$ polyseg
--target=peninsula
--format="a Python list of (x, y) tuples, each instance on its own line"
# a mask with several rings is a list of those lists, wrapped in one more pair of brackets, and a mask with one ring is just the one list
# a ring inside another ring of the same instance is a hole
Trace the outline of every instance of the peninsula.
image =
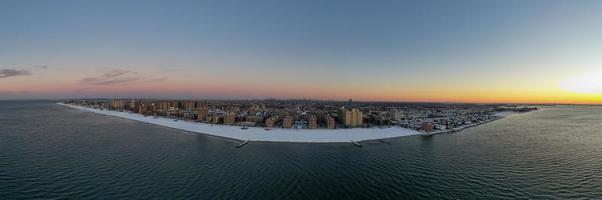
[(243, 141), (294, 142), (328, 143), (333, 142), (354, 142), (415, 135), (428, 135), (456, 131), (501, 118), (500, 112), (527, 112), (537, 108), (514, 105), (497, 104), (445, 104), (421, 103), (354, 102), (350, 100), (345, 102), (302, 100), (209, 100), (205, 101), (185, 100), (101, 99), (87, 99), (83, 100), (72, 100), (58, 104), (81, 110), (138, 121), (181, 130)]

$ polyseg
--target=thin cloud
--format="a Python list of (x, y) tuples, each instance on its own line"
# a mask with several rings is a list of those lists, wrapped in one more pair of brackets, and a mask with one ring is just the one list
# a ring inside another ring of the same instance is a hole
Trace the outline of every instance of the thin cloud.
[(73, 91), (77, 92), (81, 92), (86, 91), (93, 89), (93, 87), (86, 87), (82, 88), (76, 89)]
[(118, 70), (114, 70), (104, 74), (103, 76), (106, 77), (116, 77), (129, 74), (137, 74), (137, 72), (134, 72), (126, 70), (122, 70), (116, 69)]
[(89, 77), (81, 79), (80, 82), (85, 84), (96, 85), (115, 85), (122, 84), (139, 80), (141, 78), (134, 76), (138, 73), (126, 70), (122, 70), (116, 69), (118, 70), (113, 70), (97, 77)]
[(8, 69), (3, 69), (1, 70), (0, 71), (0, 78), (7, 78), (17, 76), (33, 75), (32, 74), (30, 71), (26, 70)]
[(37, 65), (35, 66), (34, 67), (34, 68), (41, 69), (46, 69), (50, 68), (46, 65)]
[(149, 83), (160, 82), (162, 82), (166, 80), (166, 78), (156, 78), (154, 79), (148, 79), (143, 82)]
[(129, 78), (122, 78), (108, 79), (90, 78), (85, 78), (81, 80), (83, 82), (88, 84), (99, 85), (113, 85), (125, 83), (134, 81), (139, 80), (139, 78), (133, 77)]

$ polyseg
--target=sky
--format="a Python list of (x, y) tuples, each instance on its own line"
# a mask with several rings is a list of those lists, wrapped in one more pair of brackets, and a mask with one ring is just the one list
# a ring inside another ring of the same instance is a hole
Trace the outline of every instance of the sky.
[(187, 1), (75, 0), (71, 1), (3, 0), (0, 4), (0, 99), (125, 98), (261, 99), (266, 98), (377, 101), (432, 102), (527, 103), (563, 103), (602, 104), (602, 1), (506, 0), (403, 1), (399, 0), (368, 1), (342, 0), (245, 0)]

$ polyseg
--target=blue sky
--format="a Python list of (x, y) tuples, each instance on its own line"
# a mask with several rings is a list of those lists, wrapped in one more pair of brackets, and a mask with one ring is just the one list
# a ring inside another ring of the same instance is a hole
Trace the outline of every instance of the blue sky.
[[(601, 50), (602, 2), (598, 1), (263, 1), (37, 1), (0, 1), (0, 69), (30, 70), (30, 75), (0, 80), (20, 87), (16, 89), (0, 86), (0, 92), (23, 97), (42, 97), (46, 95), (34, 89), (36, 80), (41, 85), (56, 84), (51, 89), (68, 96), (91, 96), (77, 91), (91, 86), (83, 86), (80, 80), (116, 70), (134, 71), (140, 79), (165, 79), (161, 86), (175, 88), (184, 84), (213, 85), (226, 88), (223, 94), (212, 92), (202, 95), (205, 88), (188, 87), (195, 96), (245, 97), (227, 93), (227, 88), (244, 87), (251, 81), (258, 87), (266, 88), (270, 85), (287, 85), (303, 91), (299, 96), (282, 95), (278, 92), (260, 91), (259, 97), (343, 98), (343, 96), (356, 96), (367, 99), (379, 94), (352, 92), (349, 85), (367, 87), (384, 86), (383, 93), (401, 93), (397, 96), (385, 95), (387, 100), (421, 100), (406, 94), (415, 91), (430, 91), (435, 95), (448, 90), (460, 90), (477, 93), (486, 90), (506, 91), (521, 85), (527, 90), (547, 89), (551, 91), (558, 87), (556, 83), (569, 77), (564, 76), (588, 73), (600, 65), (596, 51)], [(134, 86), (149, 87), (132, 83), (108, 88), (91, 88), (110, 96), (134, 90)], [(340, 90), (341, 94), (324, 97), (325, 90), (312, 95), (311, 90), (323, 86), (331, 90)], [(136, 95), (158, 96), (169, 95), (144, 92)], [(539, 73), (542, 77), (527, 77), (522, 74)], [(49, 66), (41, 71), (31, 66)], [(510, 74), (511, 78), (501, 78), (499, 74)], [(454, 100), (454, 96), (440, 98)], [(489, 90), (482, 85), (493, 85)]]

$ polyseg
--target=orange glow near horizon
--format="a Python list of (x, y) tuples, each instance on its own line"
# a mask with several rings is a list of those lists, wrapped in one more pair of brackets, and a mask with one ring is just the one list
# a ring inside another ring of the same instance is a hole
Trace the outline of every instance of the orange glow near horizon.
[[(602, 104), (602, 94), (596, 93), (581, 93), (573, 91), (569, 91), (560, 84), (565, 76), (549, 76), (544, 79), (527, 79), (523, 77), (511, 77), (498, 80), (492, 79), (488, 81), (478, 80), (467, 81), (464, 79), (435, 82), (431, 80), (419, 80), (414, 82), (431, 84), (417, 84), (412, 82), (384, 81), (361, 82), (345, 81), (305, 81), (297, 76), (295, 80), (287, 80), (274, 78), (257, 80), (238, 74), (229, 75), (221, 74), (200, 78), (184, 74), (176, 74), (174, 78), (167, 79), (160, 81), (151, 81), (147, 78), (118, 84), (95, 84), (83, 83), (81, 77), (91, 76), (81, 73), (53, 75), (49, 73), (41, 79), (34, 76), (25, 76), (2, 80), (4, 84), (0, 84), (0, 95), (13, 93), (40, 94), (32, 98), (87, 98), (102, 97), (109, 98), (113, 97), (120, 98), (188, 98), (211, 99), (215, 98), (226, 99), (263, 99), (267, 98), (294, 99), (346, 100), (350, 98), (356, 101), (424, 102), (492, 103), (534, 103), (557, 104)], [(225, 79), (219, 77), (230, 77)], [(478, 84), (484, 82), (488, 84)], [(249, 75), (253, 77), (258, 75)]]
[(533, 103), (556, 104), (602, 104), (602, 94), (583, 94), (566, 91), (559, 88), (530, 90), (517, 90), (497, 88), (489, 90), (483, 88), (479, 89), (413, 88), (397, 88), (393, 87), (385, 88), (375, 88), (371, 86), (357, 86), (347, 87), (335, 86), (314, 88), (304, 85), (271, 85), (260, 83), (252, 83), (243, 85), (235, 83), (228, 84), (205, 82), (192, 82), (186, 81), (159, 83), (147, 83), (141, 82), (122, 85), (96, 86), (82, 86), (65, 81), (51, 84), (43, 84), (32, 82), (27, 82), (11, 85), (0, 85), (0, 91), (26, 91), (30, 93), (61, 94), (80, 94), (84, 97), (109, 97), (113, 96), (150, 98), (170, 96), (176, 98), (183, 96), (195, 98), (224, 98), (247, 99), (262, 99), (267, 98), (290, 99), (345, 100), (351, 98), (357, 101), (421, 102), (447, 102), (470, 103)]

